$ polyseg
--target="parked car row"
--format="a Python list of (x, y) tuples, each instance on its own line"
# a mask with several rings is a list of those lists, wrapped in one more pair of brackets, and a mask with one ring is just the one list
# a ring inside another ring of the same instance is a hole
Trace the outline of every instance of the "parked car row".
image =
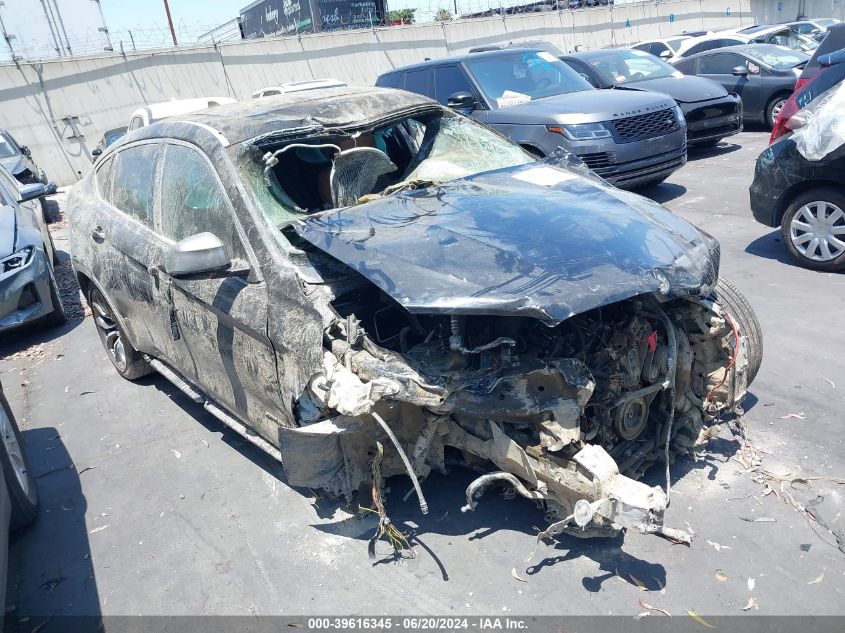
[(794, 91), (781, 108), (771, 134), (769, 147), (760, 154), (756, 164), (754, 180), (750, 188), (751, 209), (756, 220), (767, 226), (780, 228), (782, 241), (790, 255), (803, 266), (822, 271), (845, 271), (845, 136), (841, 122), (845, 116), (845, 24), (837, 23), (829, 26), (825, 37), (811, 59), (805, 65)]

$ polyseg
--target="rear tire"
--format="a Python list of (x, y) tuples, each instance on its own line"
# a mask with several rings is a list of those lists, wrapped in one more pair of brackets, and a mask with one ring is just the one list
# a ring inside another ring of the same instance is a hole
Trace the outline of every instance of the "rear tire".
[(51, 265), (49, 273), (50, 279), (50, 298), (52, 306), (52, 312), (44, 318), (45, 322), (52, 326), (58, 327), (67, 322), (67, 316), (63, 304), (60, 291), (55, 276), (55, 271)]
[(773, 128), (778, 114), (780, 110), (788, 99), (790, 95), (787, 93), (782, 93), (773, 97), (767, 105), (765, 110), (766, 118), (766, 122), (770, 129)]
[(833, 272), (845, 270), (845, 194), (838, 190), (830, 187), (816, 187), (805, 192), (796, 197), (787, 209), (781, 221), (781, 237), (788, 250), (801, 266), (815, 270)]
[(126, 379), (132, 381), (151, 373), (153, 370), (140, 353), (132, 346), (114, 314), (113, 310), (100, 291), (95, 287), (90, 290), (88, 299), (92, 312), (93, 319), (102, 343), (112, 364), (120, 375)]
[(7, 401), (0, 391), (0, 448), (0, 460), (11, 504), (10, 530), (14, 531), (24, 527), (29, 524), (36, 518), (38, 511), (38, 494), (35, 480), (24, 447), (20, 433)]
[(723, 306), (735, 322), (741, 337), (745, 337), (748, 342), (747, 349), (748, 357), (747, 382), (749, 386), (756, 376), (762, 363), (763, 353), (763, 338), (762, 329), (754, 311), (747, 299), (735, 286), (726, 280), (719, 278), (713, 296), (716, 302)]

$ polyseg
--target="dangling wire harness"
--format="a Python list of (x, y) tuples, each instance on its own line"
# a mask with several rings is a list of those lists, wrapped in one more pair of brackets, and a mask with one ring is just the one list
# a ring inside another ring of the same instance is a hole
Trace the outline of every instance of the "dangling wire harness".
[(403, 550), (407, 550), (412, 558), (416, 556), (414, 550), (407, 540), (407, 535), (402, 532), (392, 523), (385, 510), (381, 485), (382, 477), (380, 468), (384, 452), (384, 447), (380, 442), (376, 442), (377, 448), (376, 454), (370, 462), (372, 477), (372, 489), (371, 493), (373, 508), (359, 506), (359, 511), (376, 513), (379, 518), (377, 529), (373, 537), (369, 540), (368, 553), (370, 560), (376, 559), (375, 546), (377, 541), (383, 537), (391, 544), (396, 558), (401, 557)]

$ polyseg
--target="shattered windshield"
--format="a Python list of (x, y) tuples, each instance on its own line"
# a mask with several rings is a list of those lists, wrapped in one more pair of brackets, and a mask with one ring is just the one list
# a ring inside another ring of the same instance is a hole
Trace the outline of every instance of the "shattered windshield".
[(636, 50), (621, 50), (598, 54), (589, 56), (588, 61), (598, 72), (607, 83), (616, 84), (627, 84), (647, 80), (671, 77), (683, 77), (682, 73), (671, 66), (650, 54)]
[(531, 51), (527, 52), (507, 52), (494, 56), (484, 56), (466, 63), (468, 69), (489, 101), (499, 108), (507, 107), (546, 97), (594, 89), (587, 81), (565, 63), (546, 51)]
[(536, 159), (516, 144), (470, 119), (448, 111), (438, 111), (430, 114), (407, 117), (368, 131), (308, 138), (282, 144), (257, 153), (263, 163), (251, 161), (245, 167), (245, 176), (253, 188), (266, 215), (278, 226), (302, 214), (349, 206), (411, 189), (423, 188), (480, 173), (529, 163)]

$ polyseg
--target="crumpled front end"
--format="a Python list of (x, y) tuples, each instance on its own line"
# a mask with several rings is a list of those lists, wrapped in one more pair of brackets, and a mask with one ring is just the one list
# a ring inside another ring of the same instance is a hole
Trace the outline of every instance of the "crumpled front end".
[[(667, 300), (663, 294), (640, 296), (580, 314), (553, 327), (531, 317), (409, 314), (357, 275), (358, 287), (347, 278), (327, 305), (323, 369), (315, 374), (296, 404), (300, 427), (281, 431), (281, 453), (287, 476), (291, 484), (324, 489), (366, 505), (386, 476), (408, 474), (416, 481), (456, 463), (487, 470), (468, 487), (465, 511), (472, 511), (490, 485), (506, 485), (522, 496), (542, 504), (551, 525), (542, 535), (549, 536), (565, 531), (579, 536), (613, 535), (625, 528), (687, 542), (690, 536), (663, 525), (669, 498), (663, 490), (635, 480), (651, 465), (690, 451), (707, 436), (703, 429), (715, 410), (735, 407), (745, 393), (745, 348), (731, 337), (732, 327), (717, 305), (697, 297)], [(420, 492), (421, 507), (428, 508)]]

